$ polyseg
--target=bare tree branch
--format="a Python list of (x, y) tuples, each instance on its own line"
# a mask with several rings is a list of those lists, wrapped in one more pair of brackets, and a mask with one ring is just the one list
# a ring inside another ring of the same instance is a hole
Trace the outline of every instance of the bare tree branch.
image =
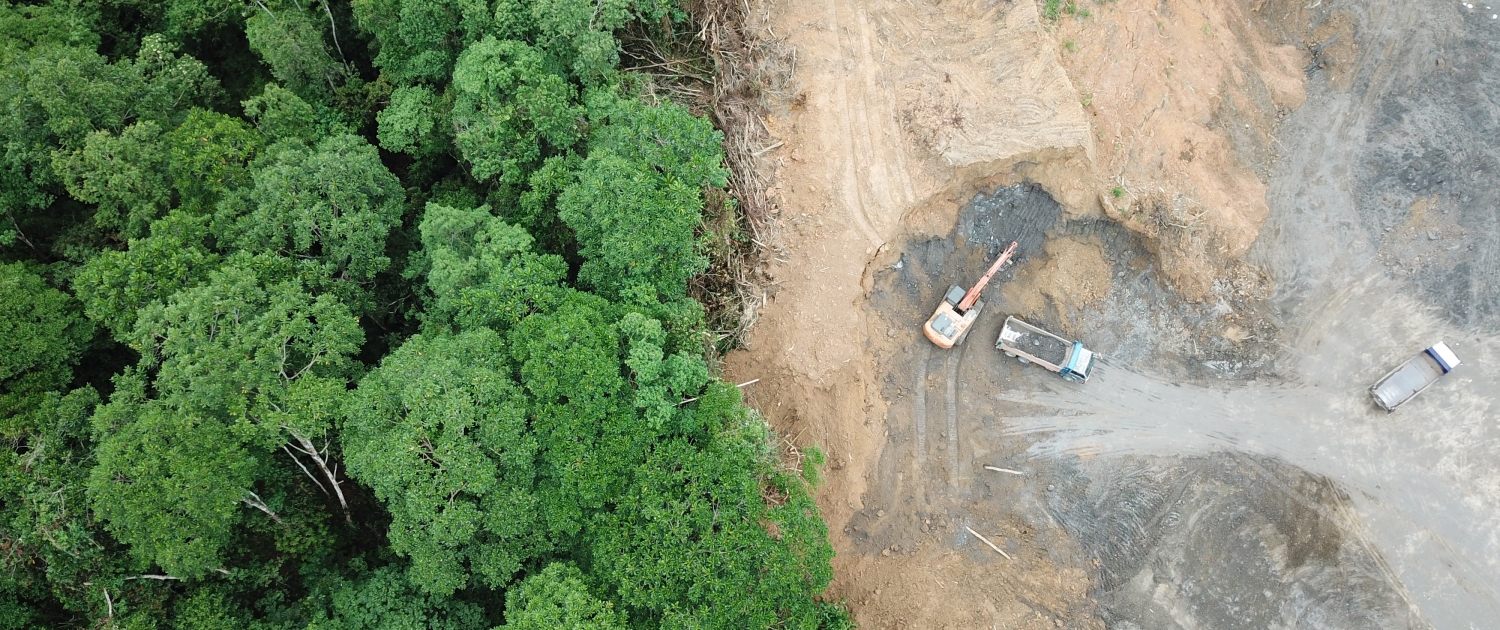
[(268, 515), (279, 525), (285, 525), (280, 517), (266, 505), (262, 499), (254, 491), (247, 491), (250, 496), (242, 499), (243, 502), (250, 506), (260, 510)]
[(331, 496), (323, 485), (284, 443), (282, 446), (283, 449), (315, 484), (327, 496)]
[(309, 439), (299, 434), (288, 425), (281, 425), (300, 445), (299, 450), (310, 457), (321, 470), (330, 482), (339, 501), (347, 522), (353, 524), (346, 500), (341, 489), (341, 483), (334, 472), (330, 468), (325, 458)]
[(10, 218), (15, 230), (18, 239), (29, 247), (40, 257), (45, 258), (42, 253), (26, 236), (14, 216), (7, 212), (7, 217)]
[(331, 9), (327, 0), (322, 0), (323, 7), (330, 21), (330, 28), (333, 40), (337, 49), (340, 53), (341, 61), (348, 67), (348, 62), (339, 42), (334, 17), (331, 12)]

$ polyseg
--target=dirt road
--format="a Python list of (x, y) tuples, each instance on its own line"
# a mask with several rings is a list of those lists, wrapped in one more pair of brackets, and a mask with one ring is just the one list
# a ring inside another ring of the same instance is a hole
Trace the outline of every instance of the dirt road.
[[(829, 481), (818, 494), (839, 552), (831, 598), (846, 599), (866, 628), (1487, 628), (1500, 612), (1500, 326), (1500, 145), (1493, 140), (1500, 109), (1500, 5), (1422, 0), (1083, 3), (1093, 15), (1050, 22), (1030, 3), (819, 2), (765, 7), (767, 33), (796, 48), (801, 94), (767, 124), (785, 145), (775, 153), (784, 260), (766, 271), (777, 288), (744, 350), (728, 359), (735, 378), (762, 378), (750, 398), (791, 441), (830, 453)], [(1082, 387), (1006, 359), (990, 346), (1006, 313), (1081, 339), (1108, 357), (1100, 372)], [(1023, 257), (1002, 275), (977, 330), (955, 352), (931, 348), (916, 329), (950, 282), (969, 282), (1009, 240), (1021, 240)], [(1390, 366), (1442, 338), (1455, 348), (1465, 365), (1394, 415), (1377, 411), (1363, 390)], [(1124, 59), (1126, 67), (1209, 65), (1194, 72), (1099, 73)], [(1216, 214), (1201, 209), (1220, 194), (1243, 202)], [(1128, 82), (1138, 83), (1153, 107), (1133, 108)], [(1008, 559), (974, 538), (970, 529), (1001, 547)], [(1191, 165), (1224, 165), (1222, 179)]]

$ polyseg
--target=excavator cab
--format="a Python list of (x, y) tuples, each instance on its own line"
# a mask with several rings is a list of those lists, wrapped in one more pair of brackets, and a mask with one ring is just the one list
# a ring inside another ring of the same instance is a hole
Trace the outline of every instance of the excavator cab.
[(936, 310), (923, 326), (923, 332), (928, 339), (941, 348), (948, 349), (962, 342), (967, 333), (977, 319), (985, 304), (979, 300), (980, 294), (992, 277), (1005, 262), (1009, 260), (1017, 247), (1017, 243), (1013, 242), (995, 262), (984, 276), (970, 289), (966, 290), (958, 285), (951, 286)]
[(942, 348), (951, 348), (961, 342), (984, 307), (983, 301), (977, 301), (965, 311), (958, 311), (957, 306), (961, 303), (964, 291), (961, 287), (953, 286), (958, 291), (957, 300), (952, 299), (954, 291), (951, 289), (933, 315), (923, 326), (924, 333), (930, 341)]
[(956, 285), (952, 285), (945, 296), (945, 300), (950, 304), (955, 306), (959, 304), (966, 294), (966, 290), (962, 286)]

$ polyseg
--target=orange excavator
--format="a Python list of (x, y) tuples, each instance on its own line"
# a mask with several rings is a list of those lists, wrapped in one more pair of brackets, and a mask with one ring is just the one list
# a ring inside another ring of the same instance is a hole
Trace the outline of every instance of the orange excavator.
[(981, 293), (995, 274), (1011, 257), (1019, 245), (1013, 241), (972, 288), (966, 291), (960, 286), (954, 285), (950, 288), (934, 313), (923, 326), (923, 331), (928, 339), (941, 348), (951, 348), (961, 343), (985, 305), (979, 298)]

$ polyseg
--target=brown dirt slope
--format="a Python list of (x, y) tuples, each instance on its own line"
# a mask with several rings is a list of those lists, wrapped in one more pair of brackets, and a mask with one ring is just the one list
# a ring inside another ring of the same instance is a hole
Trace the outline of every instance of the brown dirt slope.
[(1267, 3), (1208, 0), (1124, 0), (1095, 7), (1093, 16), (1061, 19), (1055, 31), (1063, 62), (1093, 122), (1096, 150), (1084, 173), (1069, 172), (1045, 182), (1063, 202), (1081, 205), (1091, 196), (1108, 216), (1148, 239), (1167, 278), (1184, 298), (1195, 301), (1210, 299), (1214, 282), (1249, 249), (1268, 213), (1263, 180), (1275, 155), (1271, 140), (1276, 122), (1306, 99), (1302, 69), (1307, 62), (1305, 53), (1291, 46), (1273, 46), (1249, 18)]

